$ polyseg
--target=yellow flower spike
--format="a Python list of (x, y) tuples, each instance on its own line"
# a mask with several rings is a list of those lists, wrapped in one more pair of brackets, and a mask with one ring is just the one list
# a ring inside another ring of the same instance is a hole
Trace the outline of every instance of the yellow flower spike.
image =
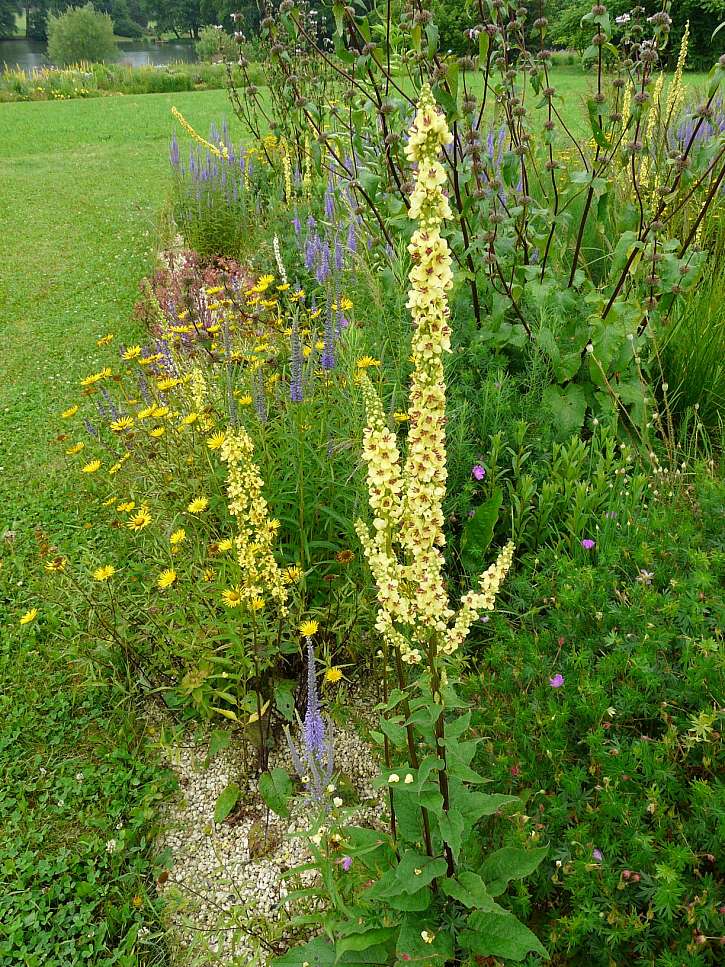
[(39, 612), (37, 608), (32, 608), (21, 616), (19, 620), (19, 625), (27, 625), (33, 622), (38, 618)]
[(315, 620), (307, 620), (300, 624), (299, 631), (302, 636), (306, 638), (310, 638), (314, 636), (319, 629), (319, 623)]
[(114, 565), (105, 565), (97, 568), (93, 571), (93, 577), (96, 582), (107, 582), (116, 572)]
[(83, 473), (89, 474), (97, 472), (101, 467), (101, 461), (98, 459), (94, 459), (96, 460), (91, 461), (81, 468)]
[(410, 199), (409, 217), (419, 223), (408, 246), (412, 264), (407, 306), (412, 316), (412, 371), (407, 418), (409, 423), (407, 453), (403, 467), (395, 433), (389, 429), (382, 402), (366, 372), (372, 362), (365, 356), (359, 377), (368, 421), (363, 437), (363, 458), (366, 464), (369, 502), (373, 518), (371, 530), (359, 519), (355, 525), (377, 588), (378, 608), (376, 628), (408, 664), (419, 664), (432, 641), (445, 655), (454, 652), (464, 640), (480, 610), (492, 608), (496, 592), (512, 561), (513, 545), (506, 546), (495, 563), (479, 579), (480, 590), (463, 595), (458, 615), (450, 608), (443, 570), (443, 501), (446, 491), (445, 389), (443, 355), (451, 350), (447, 292), (452, 286), (451, 258), (447, 242), (440, 234), (441, 223), (452, 215), (443, 189), (447, 175), (439, 159), (443, 147), (453, 141), (445, 117), (436, 104), (429, 86), (423, 86), (405, 152), (408, 160), (416, 164), (416, 183)]
[(159, 574), (156, 584), (160, 590), (165, 590), (175, 583), (177, 579), (177, 573), (172, 569), (166, 569)]
[(208, 506), (208, 498), (203, 496), (193, 499), (187, 506), (187, 511), (192, 514), (198, 514), (203, 512)]
[(190, 136), (195, 141), (215, 156), (219, 158), (228, 158), (228, 153), (227, 148), (223, 145), (217, 147), (199, 135), (191, 125), (178, 110), (175, 106), (171, 110), (172, 115)]
[(64, 420), (72, 417), (78, 412), (79, 408), (78, 404), (74, 404), (62, 412), (61, 416)]

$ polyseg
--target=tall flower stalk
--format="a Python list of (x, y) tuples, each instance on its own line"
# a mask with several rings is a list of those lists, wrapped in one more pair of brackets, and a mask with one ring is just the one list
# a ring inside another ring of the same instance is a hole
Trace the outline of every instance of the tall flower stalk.
[[(427, 84), (422, 89), (405, 154), (416, 166), (416, 179), (408, 214), (419, 222), (409, 246), (412, 262), (408, 303), (413, 323), (412, 350), (413, 370), (409, 393), (409, 428), (407, 453), (403, 464), (395, 433), (387, 426), (382, 402), (368, 377), (361, 378), (367, 417), (363, 449), (373, 521), (371, 530), (360, 520), (355, 525), (377, 587), (378, 610), (376, 626), (393, 653), (401, 689), (406, 690), (404, 665), (427, 663), (427, 674), (421, 680), (429, 690), (438, 757), (443, 759), (437, 775), (444, 812), (448, 814), (450, 800), (445, 744), (445, 706), (441, 691), (447, 679), (443, 660), (459, 648), (481, 611), (493, 609), (496, 594), (512, 562), (513, 544), (507, 544), (494, 564), (479, 578), (479, 589), (463, 594), (458, 614), (450, 607), (444, 575), (443, 501), (446, 493), (447, 468), (446, 463), (444, 353), (450, 351), (449, 307), (446, 295), (452, 284), (451, 261), (448, 245), (440, 233), (442, 222), (452, 214), (443, 187), (447, 177), (439, 158), (442, 148), (452, 142), (452, 136)], [(408, 758), (412, 769), (419, 765), (412, 725), (408, 725)], [(423, 833), (427, 852), (434, 850), (427, 808), (423, 808)], [(444, 835), (444, 851), (449, 876), (454, 874), (455, 852)]]

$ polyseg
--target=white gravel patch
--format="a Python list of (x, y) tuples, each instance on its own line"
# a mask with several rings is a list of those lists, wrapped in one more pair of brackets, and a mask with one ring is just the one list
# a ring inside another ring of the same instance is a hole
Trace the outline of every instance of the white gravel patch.
[[(290, 914), (283, 900), (290, 886), (281, 876), (292, 867), (310, 860), (305, 841), (294, 834), (307, 828), (309, 812), (303, 793), (294, 800), (291, 817), (284, 820), (269, 811), (258, 793), (256, 779), (245, 775), (242, 742), (232, 735), (232, 743), (207, 763), (209, 733), (188, 730), (174, 743), (162, 746), (164, 757), (178, 777), (180, 790), (175, 800), (167, 804), (162, 815), (163, 832), (158, 841), (159, 851), (169, 851), (169, 877), (157, 888), (166, 901), (169, 935), (175, 963), (184, 967), (223, 963), (227, 965), (264, 965), (296, 941), (285, 942)], [(384, 810), (383, 801), (370, 783), (379, 770), (369, 748), (355, 730), (336, 728), (334, 738), (336, 772), (333, 781), (356, 793), (359, 803), (345, 822), (378, 826)], [(215, 825), (213, 817), (217, 797), (231, 781), (243, 789), (239, 803), (225, 822)], [(281, 765), (295, 777), (286, 743), (281, 743), (270, 755), (270, 768)], [(154, 713), (152, 729), (160, 733), (158, 713)], [(305, 874), (307, 886), (316, 874)], [(361, 708), (362, 717), (373, 703)]]

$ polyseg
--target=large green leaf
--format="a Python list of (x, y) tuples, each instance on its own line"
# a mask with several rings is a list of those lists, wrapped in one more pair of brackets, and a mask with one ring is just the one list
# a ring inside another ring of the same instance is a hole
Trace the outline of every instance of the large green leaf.
[(262, 774), (259, 780), (259, 792), (265, 802), (273, 812), (282, 817), (288, 817), (290, 813), (288, 802), (293, 793), (293, 784), (288, 774), (284, 769), (277, 767), (270, 771)]
[(478, 909), (488, 911), (503, 911), (490, 895), (482, 878), (474, 872), (463, 870), (454, 879), (448, 878), (439, 881), (443, 892), (457, 900), (470, 909)]
[(581, 430), (586, 412), (586, 400), (583, 388), (576, 384), (570, 384), (564, 388), (557, 386), (548, 386), (545, 390), (543, 396), (544, 407), (551, 412), (554, 423), (555, 432), (558, 439), (568, 439)]
[(407, 851), (401, 858), (400, 862), (395, 871), (395, 876), (401, 883), (405, 892), (412, 893), (429, 884), (435, 879), (445, 874), (447, 869), (446, 861), (442, 857), (436, 858), (413, 851)]
[(509, 882), (514, 879), (521, 879), (533, 872), (545, 857), (548, 851), (548, 847), (529, 849), (517, 847), (503, 847), (492, 854), (485, 860), (479, 872), (487, 884), (487, 889), (491, 896), (497, 896), (505, 890)]
[(531, 951), (548, 958), (548, 954), (537, 938), (529, 929), (510, 913), (493, 911), (476, 911), (470, 915), (467, 922), (469, 929), (462, 931), (459, 937), (462, 946), (473, 954), (480, 957), (502, 957), (521, 962)]
[(502, 492), (498, 487), (487, 500), (476, 508), (472, 517), (466, 522), (461, 536), (460, 555), (463, 566), (469, 575), (480, 574), (485, 570), (485, 556), (493, 536), (503, 498)]
[(214, 811), (214, 822), (218, 824), (223, 822), (235, 807), (239, 799), (241, 792), (240, 787), (235, 783), (229, 783), (217, 798)]
[(406, 917), (401, 926), (397, 944), (397, 954), (399, 959), (407, 964), (416, 964), (420, 967), (442, 967), (452, 959), (454, 954), (454, 946), (451, 934), (445, 930), (438, 930), (436, 926), (426, 926), (425, 918), (415, 917)]

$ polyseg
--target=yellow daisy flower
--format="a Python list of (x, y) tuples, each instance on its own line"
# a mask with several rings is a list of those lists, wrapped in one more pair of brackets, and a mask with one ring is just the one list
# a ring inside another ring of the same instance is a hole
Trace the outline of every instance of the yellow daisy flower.
[(207, 447), (211, 450), (219, 450), (225, 441), (226, 437), (224, 432), (217, 432), (207, 438)]
[(165, 432), (165, 427), (156, 427), (149, 431), (149, 436), (156, 439), (160, 438)]
[(68, 560), (60, 556), (59, 556), (47, 561), (44, 567), (46, 571), (50, 573), (56, 573), (64, 571)]
[(130, 529), (137, 532), (143, 529), (151, 523), (152, 518), (147, 508), (144, 506), (128, 520), (126, 526)]
[(19, 620), (19, 625), (26, 625), (31, 623), (37, 619), (39, 613), (37, 608), (32, 608), (23, 615), (21, 617)]
[(199, 418), (199, 414), (195, 412), (191, 412), (184, 417), (181, 422), (185, 425), (191, 425), (196, 422)]
[(233, 540), (229, 537), (218, 542), (217, 548), (220, 553), (226, 552), (232, 549), (233, 545)]
[(177, 573), (172, 569), (167, 569), (161, 572), (157, 580), (157, 587), (162, 590), (166, 589), (172, 585), (177, 580)]
[(237, 607), (241, 604), (242, 598), (241, 589), (236, 586), (230, 589), (227, 589), (222, 592), (222, 598), (225, 605), (229, 608)]
[(297, 565), (293, 565), (286, 567), (283, 571), (283, 580), (285, 584), (293, 584), (298, 582), (301, 578), (303, 574), (301, 567)]
[(88, 474), (93, 473), (100, 469), (101, 465), (101, 461), (99, 459), (95, 459), (87, 464), (82, 468), (82, 472)]
[(100, 338), (96, 341), (96, 345), (100, 347), (109, 344), (114, 338), (114, 334), (110, 333)]
[(118, 504), (116, 508), (117, 511), (125, 513), (129, 513), (135, 509), (136, 505), (135, 500), (130, 500)]
[(137, 413), (137, 420), (143, 420), (147, 418), (153, 414), (156, 407), (152, 405), (144, 408)]
[(369, 356), (364, 356), (357, 360), (357, 369), (365, 369), (373, 367), (380, 367), (381, 361)]
[(409, 418), (408, 414), (404, 412), (396, 412), (393, 414), (393, 418), (396, 423), (401, 424), (407, 422)]
[(248, 394), (237, 396), (238, 402), (241, 406), (246, 406), (251, 405), (253, 401), (253, 397)]
[(142, 350), (141, 345), (134, 345), (127, 348), (122, 354), (122, 358), (127, 361), (135, 359), (141, 356)]
[(94, 580), (100, 582), (104, 582), (111, 578), (116, 572), (115, 566), (109, 565), (103, 565), (94, 570), (93, 575)]
[(171, 534), (169, 539), (172, 546), (176, 547), (180, 545), (185, 541), (186, 537), (186, 532), (184, 528), (179, 528)]
[(132, 417), (126, 416), (113, 421), (109, 424), (112, 431), (122, 433), (133, 427), (134, 423), (134, 419)]
[(319, 628), (319, 623), (314, 620), (308, 620), (299, 625), (299, 631), (304, 637), (309, 638), (315, 635)]
[(208, 506), (208, 498), (201, 496), (203, 497), (198, 497), (192, 500), (187, 507), (187, 511), (190, 513), (195, 514), (203, 512)]
[(65, 410), (61, 413), (61, 417), (65, 419), (69, 418), (75, 415), (79, 411), (79, 407), (77, 404), (71, 406)]
[(340, 681), (343, 677), (343, 672), (338, 666), (332, 666), (325, 671), (324, 681), (330, 684), (334, 684)]
[(66, 449), (66, 455), (74, 455), (78, 453), (84, 449), (85, 445), (83, 442), (79, 442)]
[(265, 606), (265, 601), (260, 597), (255, 597), (250, 603), (250, 607), (253, 612), (262, 610)]

